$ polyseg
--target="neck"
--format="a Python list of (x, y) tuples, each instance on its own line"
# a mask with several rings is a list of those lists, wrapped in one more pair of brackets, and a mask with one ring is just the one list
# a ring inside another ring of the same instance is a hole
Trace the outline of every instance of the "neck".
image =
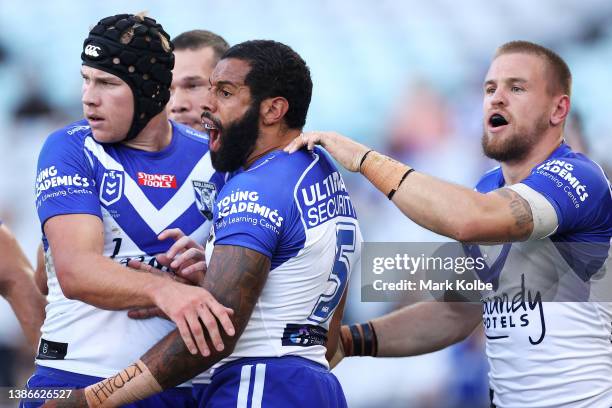
[(503, 162), (500, 164), (506, 185), (510, 185), (518, 183), (528, 177), (534, 167), (545, 160), (559, 147), (563, 140), (562, 135), (560, 135), (551, 141), (549, 140), (544, 140), (536, 145), (529, 152), (526, 157), (519, 160)]
[(280, 128), (273, 132), (263, 133), (258, 139), (254, 149), (247, 159), (244, 167), (248, 168), (257, 160), (272, 151), (282, 149), (286, 146), (302, 132), (296, 129), (284, 129)]
[(150, 120), (143, 130), (133, 139), (123, 142), (124, 145), (136, 149), (151, 152), (155, 152), (160, 151), (169, 145), (172, 139), (172, 127), (164, 110)]

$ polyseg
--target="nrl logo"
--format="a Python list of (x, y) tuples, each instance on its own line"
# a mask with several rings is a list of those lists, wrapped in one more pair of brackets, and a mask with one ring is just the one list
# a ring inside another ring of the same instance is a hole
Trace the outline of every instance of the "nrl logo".
[(100, 200), (104, 205), (109, 206), (113, 204), (119, 200), (122, 196), (124, 184), (124, 175), (123, 171), (113, 170), (106, 170), (103, 176), (101, 184), (100, 193)]
[(217, 194), (215, 183), (196, 180), (192, 180), (196, 201), (197, 206), (200, 211), (209, 222), (213, 219), (214, 200), (215, 201)]

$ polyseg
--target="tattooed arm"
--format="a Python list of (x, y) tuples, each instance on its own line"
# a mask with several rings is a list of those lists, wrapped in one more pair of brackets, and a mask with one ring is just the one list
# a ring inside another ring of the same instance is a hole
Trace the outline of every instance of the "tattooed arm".
[[(190, 354), (177, 330), (170, 333), (142, 356), (140, 360), (116, 375), (86, 388), (84, 393), (76, 391), (71, 401), (55, 401), (45, 406), (64, 407), (85, 405), (85, 397), (89, 406), (113, 407), (123, 405), (136, 400), (145, 398), (157, 392), (183, 383), (231, 354), (238, 340), (245, 328), (266, 281), (270, 268), (270, 259), (263, 254), (243, 247), (224, 245), (216, 245), (202, 285), (222, 304), (233, 309), (234, 313), (231, 319), (237, 334), (231, 338), (222, 332), (220, 334), (226, 347), (212, 344), (210, 355)], [(210, 334), (205, 338), (210, 341)]]
[(532, 211), (529, 203), (516, 192), (509, 188), (503, 188), (484, 194), (420, 173), (414, 172), (402, 183), (392, 200), (403, 213), (418, 224), (436, 233), (464, 242), (494, 243), (501, 242), (510, 242), (527, 240), (532, 234), (534, 227)]
[[(392, 201), (404, 214), (416, 223), (436, 233), (464, 242), (494, 243), (520, 241), (529, 239), (534, 231), (534, 220), (530, 203), (510, 187), (483, 194), (461, 186), (444, 181), (416, 171), (363, 145), (335, 132), (307, 132), (297, 137), (285, 150), (292, 153), (306, 145), (310, 150), (316, 144), (320, 144), (341, 164), (350, 171), (360, 172), (376, 187), (389, 197), (393, 190)], [(536, 237), (543, 237), (557, 226), (553, 207), (542, 208), (544, 214), (542, 218), (537, 213)], [(536, 197), (537, 204), (548, 206)]]
[(234, 310), (232, 321), (236, 330), (236, 335), (232, 337), (222, 334), (224, 344), (228, 346), (219, 350), (218, 346), (211, 348), (212, 354), (207, 357), (200, 355), (192, 355), (185, 347), (180, 336), (176, 332), (172, 332), (144, 355), (141, 359), (164, 389), (177, 385), (193, 377), (231, 354), (239, 338), (246, 327), (256, 303), (262, 291), (270, 269), (270, 259), (261, 253), (242, 247), (226, 245), (217, 245), (213, 252), (208, 270), (202, 285), (222, 304)]

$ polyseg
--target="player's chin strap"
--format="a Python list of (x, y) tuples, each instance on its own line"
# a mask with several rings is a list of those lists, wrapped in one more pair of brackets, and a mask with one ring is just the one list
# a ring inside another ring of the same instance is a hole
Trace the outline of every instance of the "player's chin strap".
[(360, 324), (348, 325), (341, 326), (340, 334), (341, 344), (345, 356), (369, 356), (376, 357), (378, 353), (378, 339), (372, 323), (370, 321)]
[(393, 159), (372, 150), (370, 150), (365, 153), (360, 162), (359, 171), (377, 188), (386, 195), (390, 201), (407, 176), (415, 170), (412, 168)]

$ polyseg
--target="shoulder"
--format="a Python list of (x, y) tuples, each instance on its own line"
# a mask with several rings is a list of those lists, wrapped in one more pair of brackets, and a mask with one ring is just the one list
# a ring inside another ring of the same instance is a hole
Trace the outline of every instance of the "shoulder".
[(83, 156), (85, 146), (92, 143), (97, 144), (93, 139), (91, 130), (86, 120), (80, 120), (53, 132), (48, 136), (43, 145), (40, 155), (40, 159), (52, 159), (70, 156), (75, 157), (79, 157)]
[(260, 160), (239, 175), (241, 179), (251, 183), (262, 184), (273, 190), (278, 191), (285, 189), (293, 189), (313, 167), (320, 163), (320, 156), (316, 153), (310, 153), (305, 151), (301, 151), (291, 154), (281, 151), (275, 151)]
[(248, 169), (233, 175), (228, 181), (222, 190), (219, 196), (221, 202), (225, 197), (241, 195), (246, 196), (250, 194), (249, 200), (262, 201), (269, 203), (274, 203), (279, 206), (289, 205), (293, 202), (294, 192), (299, 184), (304, 178), (306, 173), (318, 162), (317, 156), (306, 152), (299, 152), (291, 154), (280, 151), (276, 151), (267, 155), (256, 162)]
[(475, 190), (482, 193), (486, 193), (494, 190), (500, 187), (501, 178), (503, 177), (501, 167), (497, 166), (490, 170), (485, 173), (481, 178), (476, 185)]
[(58, 144), (83, 145), (86, 138), (92, 135), (90, 127), (85, 119), (83, 119), (66, 126), (51, 133), (47, 138), (45, 144)]
[(602, 168), (595, 162), (581, 153), (570, 152), (565, 155), (550, 159), (537, 166), (532, 172), (532, 176), (539, 177), (545, 177), (567, 192), (567, 190), (571, 191), (577, 195), (581, 201), (585, 201), (589, 196), (593, 200), (610, 199), (610, 184)]
[(191, 141), (196, 144), (200, 144), (208, 147), (209, 142), (209, 138), (207, 134), (194, 129), (182, 124), (170, 120), (173, 130), (174, 134), (187, 140)]
[(521, 182), (545, 197), (555, 208), (559, 225), (559, 233), (574, 233), (588, 231), (592, 234), (598, 231), (609, 235), (612, 206), (612, 194), (608, 180), (600, 166), (589, 158), (581, 154), (573, 152), (566, 146), (561, 146), (565, 151), (561, 154), (554, 155), (534, 168), (529, 176)]

